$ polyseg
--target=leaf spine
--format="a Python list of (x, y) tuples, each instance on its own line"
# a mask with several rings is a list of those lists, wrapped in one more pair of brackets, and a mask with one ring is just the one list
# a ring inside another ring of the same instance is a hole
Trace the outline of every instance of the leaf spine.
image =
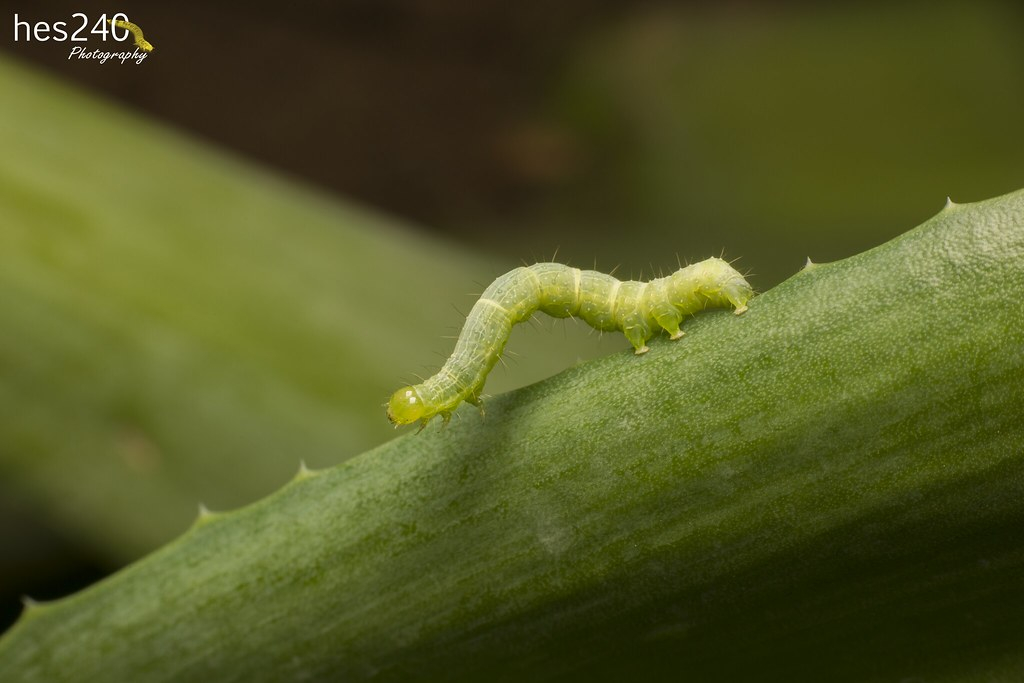
[(193, 523), (192, 528), (194, 529), (207, 524), (211, 522), (222, 514), (217, 512), (211, 511), (204, 503), (200, 502), (198, 505), (198, 509), (197, 516)]
[(300, 460), (299, 467), (292, 479), (292, 483), (316, 477), (321, 471), (310, 469), (306, 464), (304, 460)]

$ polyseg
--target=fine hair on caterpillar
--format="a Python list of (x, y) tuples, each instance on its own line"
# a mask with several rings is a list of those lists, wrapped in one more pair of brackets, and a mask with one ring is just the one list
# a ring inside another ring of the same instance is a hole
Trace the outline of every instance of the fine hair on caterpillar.
[(403, 387), (392, 395), (387, 407), (387, 418), (397, 426), (420, 421), (423, 426), (437, 414), (447, 422), (455, 408), (463, 401), (482, 408), (481, 393), (488, 374), (500, 357), (513, 326), (540, 311), (557, 318), (578, 317), (595, 329), (603, 331), (621, 330), (640, 356), (648, 351), (646, 343), (657, 332), (664, 329), (674, 341), (683, 336), (680, 325), (684, 317), (708, 308), (733, 307), (737, 316), (745, 312), (754, 291), (741, 274), (721, 258), (711, 258), (679, 269), (671, 275), (646, 282), (618, 280), (611, 275), (591, 270), (582, 270), (557, 263), (545, 262), (517, 268), (499, 277), (485, 290), (468, 315), (452, 354), (436, 374), (417, 385)]

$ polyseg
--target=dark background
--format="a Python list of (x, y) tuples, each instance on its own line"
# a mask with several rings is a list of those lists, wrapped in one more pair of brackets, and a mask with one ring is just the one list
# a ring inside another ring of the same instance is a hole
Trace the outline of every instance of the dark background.
[[(567, 172), (568, 134), (537, 118), (546, 97), (580, 39), (592, 29), (638, 10), (643, 5), (599, 0), (526, 1), (511, 3), (473, 1), (411, 2), (369, 0), (354, 2), (230, 3), (224, 2), (124, 3), (108, 9), (124, 11), (145, 30), (157, 49), (139, 69), (65, 58), (71, 43), (18, 43), (15, 54), (174, 125), (348, 197), (406, 216), (434, 229), (463, 229), (492, 215), (520, 210), (536, 192)], [(56, 1), (44, 5), (4, 3), (4, 17), (19, 11), (23, 20), (68, 20), (76, 10), (97, 17), (103, 7)]]
[(66, 59), (68, 44), (8, 42), (5, 50), (181, 129), (339, 195), (383, 210), (515, 261), (548, 258), (557, 249), (566, 260), (637, 269), (666, 267), (661, 251), (692, 259), (721, 252), (750, 259), (763, 289), (791, 274), (808, 255), (825, 262), (870, 247), (917, 224), (938, 210), (947, 195), (968, 202), (1011, 191), (1024, 183), (1019, 122), (1024, 109), (1021, 6), (1010, 2), (785, 3), (615, 2), (610, 0), (381, 2), (298, 2), (286, 3), (129, 3), (85, 8), (65, 1), (26, 5), (4, 2), (2, 15), (67, 20), (74, 11), (124, 11), (145, 29), (157, 51), (140, 67)]

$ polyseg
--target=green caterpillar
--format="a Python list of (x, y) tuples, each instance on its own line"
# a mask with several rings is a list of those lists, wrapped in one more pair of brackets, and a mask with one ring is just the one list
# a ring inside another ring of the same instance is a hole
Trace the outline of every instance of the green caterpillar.
[(387, 418), (397, 426), (420, 421), (424, 427), (433, 416), (440, 415), (447, 422), (455, 408), (463, 401), (481, 407), (481, 394), (487, 375), (500, 357), (513, 326), (528, 319), (538, 310), (557, 318), (578, 317), (599, 331), (622, 330), (638, 355), (648, 352), (647, 342), (660, 328), (666, 330), (674, 341), (684, 334), (679, 328), (684, 316), (711, 307), (733, 306), (737, 315), (744, 313), (754, 292), (742, 275), (721, 258), (711, 258), (680, 269), (670, 276), (645, 282), (619, 280), (610, 275), (590, 270), (582, 270), (556, 263), (540, 263), (515, 269), (499, 277), (487, 288), (471, 310), (451, 356), (437, 374), (420, 384), (401, 388), (392, 395), (387, 408)]

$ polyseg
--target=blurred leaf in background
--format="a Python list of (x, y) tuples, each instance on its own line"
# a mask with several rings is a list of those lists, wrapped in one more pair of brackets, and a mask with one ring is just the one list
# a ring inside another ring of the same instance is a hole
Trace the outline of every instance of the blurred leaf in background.
[[(109, 568), (140, 556), (187, 528), (200, 501), (214, 509), (234, 508), (266, 494), (288, 480), (303, 458), (311, 467), (337, 463), (392, 436), (382, 405), (388, 394), (418, 371), (431, 372), (452, 342), (441, 337), (462, 322), (452, 302), (471, 304), (465, 292), (504, 269), (438, 240), (431, 241), (394, 222), (328, 200), (9, 63), (0, 63), (0, 88), (9, 98), (0, 114), (0, 418), (0, 491), (11, 509), (0, 576), (17, 586), (25, 520), (34, 508), (44, 530), (52, 526)], [(518, 373), (498, 373), (489, 388), (498, 392), (548, 375), (575, 361), (580, 350), (570, 343), (546, 351), (539, 338), (519, 346), (534, 364)], [(23, 565), (38, 574), (34, 558)]]
[[(807, 256), (827, 262), (880, 243), (936, 212), (947, 195), (960, 202), (993, 196), (1024, 186), (1024, 145), (1018, 122), (1024, 119), (1024, 6), (1010, 0), (865, 3), (700, 3), (663, 1), (548, 0), (448, 0), (442, 3), (293, 2), (283, 14), (278, 3), (253, 1), (243, 12), (226, 0), (209, 0), (201, 5), (152, 3), (127, 10), (163, 44), (141, 68), (108, 69), (72, 61), (54, 43), (9, 43), (8, 49), (157, 117), (312, 182), (497, 255), (502, 266), (553, 255), (579, 265), (616, 266), (627, 276), (673, 267), (675, 258), (696, 259), (724, 252), (755, 272), (755, 286), (763, 290), (795, 271)], [(10, 6), (28, 17), (82, 11), (70, 0), (52, 0), (46, 8)]]
[(971, 201), (1024, 187), (1024, 40), (1024, 12), (1018, 2), (916, 3), (646, 6), (586, 37), (552, 86), (542, 128), (551, 137), (561, 136), (563, 149), (537, 145), (563, 173), (537, 177), (548, 182), (531, 209), (513, 219), (515, 228), (530, 231), (518, 248), (540, 251), (558, 238), (565, 256), (581, 261), (621, 262), (631, 271), (669, 266), (661, 254), (677, 252), (694, 260), (725, 251), (757, 274), (756, 285), (764, 289), (791, 275), (808, 255), (816, 261), (831, 261), (881, 243), (939, 210), (947, 194), (957, 201)]

